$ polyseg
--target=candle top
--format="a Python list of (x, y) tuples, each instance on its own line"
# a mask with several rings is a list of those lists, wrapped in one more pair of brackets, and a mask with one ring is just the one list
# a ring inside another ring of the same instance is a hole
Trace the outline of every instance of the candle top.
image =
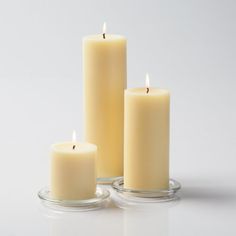
[(106, 34), (105, 39), (104, 39), (102, 34), (98, 34), (96, 35), (89, 35), (84, 37), (83, 40), (89, 40), (93, 41), (106, 42), (110, 41), (125, 40), (125, 37), (121, 35)]
[(126, 89), (125, 91), (126, 95), (127, 93), (130, 94), (140, 96), (156, 96), (165, 95), (169, 95), (169, 91), (165, 89), (157, 88), (152, 88), (154, 87), (149, 88), (149, 92), (147, 94), (147, 88), (143, 87), (144, 88), (136, 88)]
[(55, 152), (72, 154), (75, 153), (75, 154), (84, 153), (93, 152), (97, 150), (97, 146), (93, 144), (89, 143), (74, 142), (68, 141), (69, 142), (57, 143), (53, 145), (52, 146), (52, 150)]

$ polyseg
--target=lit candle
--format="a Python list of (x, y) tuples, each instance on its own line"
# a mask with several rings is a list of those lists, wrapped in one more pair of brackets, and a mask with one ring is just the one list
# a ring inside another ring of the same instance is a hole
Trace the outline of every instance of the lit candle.
[(98, 35), (87, 36), (83, 40), (83, 62), (84, 84), (84, 98), (85, 130), (85, 137), (86, 141), (96, 144), (98, 148), (98, 177), (105, 178), (119, 176), (123, 176), (123, 142), (124, 102), (124, 90), (126, 87), (126, 40), (123, 36), (106, 34), (106, 24), (104, 24), (102, 33)]
[(156, 88), (150, 88), (148, 74), (146, 77), (146, 88), (141, 88), (127, 89), (125, 92), (125, 118), (124, 141), (124, 184), (125, 188), (140, 190), (163, 189), (167, 189), (169, 185), (169, 106), (170, 98), (169, 93), (167, 90)]
[(73, 137), (72, 142), (67, 142), (55, 144), (52, 146), (51, 169), (51, 187), (52, 197), (56, 199), (67, 200), (76, 200), (93, 198), (96, 190), (96, 158), (97, 148), (95, 145), (88, 143), (82, 143), (76, 142), (76, 135), (73, 131)]
[(104, 22), (103, 27), (103, 39), (107, 38), (106, 37), (106, 22)]

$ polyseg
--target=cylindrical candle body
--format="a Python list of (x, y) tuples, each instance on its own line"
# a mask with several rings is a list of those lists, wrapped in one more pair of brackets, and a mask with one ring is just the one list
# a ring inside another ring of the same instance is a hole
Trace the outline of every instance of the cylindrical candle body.
[(103, 178), (118, 176), (123, 175), (123, 134), (124, 126), (124, 90), (126, 87), (126, 41), (124, 37), (115, 35), (107, 35), (104, 40), (101, 34), (84, 38), (83, 43), (83, 62), (84, 84), (84, 103), (85, 125), (85, 137), (86, 141), (96, 144), (98, 148), (98, 161), (97, 165), (98, 177)]
[(169, 92), (166, 90), (151, 88), (148, 94), (145, 88), (138, 88), (136, 89), (127, 89), (125, 92), (125, 108), (124, 153), (124, 187), (137, 190), (168, 189), (169, 185), (169, 107), (170, 99)]
[[(69, 200), (76, 200), (93, 198), (95, 194), (96, 188), (96, 160), (97, 148), (95, 145), (87, 143), (78, 143), (66, 142), (64, 143), (60, 143), (52, 146), (51, 167), (51, 187), (52, 197), (56, 199)], [(74, 149), (73, 150), (73, 145), (76, 145)]]

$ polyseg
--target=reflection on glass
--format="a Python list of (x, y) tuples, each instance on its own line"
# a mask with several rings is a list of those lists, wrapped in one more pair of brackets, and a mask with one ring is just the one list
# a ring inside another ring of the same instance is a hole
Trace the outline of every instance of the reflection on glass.
[(49, 226), (50, 236), (74, 236), (78, 235), (85, 236), (103, 235), (122, 236), (123, 234), (123, 212), (121, 209), (115, 208), (104, 209), (92, 211), (74, 212), (60, 212), (45, 208), (43, 214), (48, 222)]
[(169, 231), (168, 229), (169, 223), (168, 208), (158, 207), (154, 207), (153, 209), (149, 207), (148, 208), (132, 209), (126, 209), (124, 212), (124, 236), (147, 236), (151, 235), (162, 236), (167, 236), (169, 235)]

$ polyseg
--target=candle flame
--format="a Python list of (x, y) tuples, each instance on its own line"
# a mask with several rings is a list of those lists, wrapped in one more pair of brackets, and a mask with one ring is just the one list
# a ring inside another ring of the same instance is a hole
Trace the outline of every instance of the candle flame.
[(72, 136), (72, 142), (75, 143), (76, 141), (76, 131), (74, 129)]
[(104, 22), (103, 25), (103, 35), (107, 34), (106, 33), (106, 27), (107, 29), (106, 25), (106, 22)]
[(150, 84), (149, 78), (149, 74), (147, 72), (146, 77), (146, 82), (147, 94), (149, 92)]

